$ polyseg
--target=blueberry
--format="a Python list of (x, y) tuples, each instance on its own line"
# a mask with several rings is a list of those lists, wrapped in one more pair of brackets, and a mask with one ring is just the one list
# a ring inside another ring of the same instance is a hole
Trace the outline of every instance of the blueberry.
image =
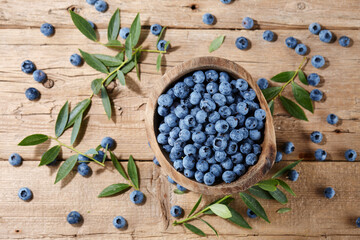
[(20, 188), (18, 192), (18, 196), (21, 200), (26, 201), (30, 200), (32, 197), (32, 193), (30, 189), (26, 187), (22, 187), (24, 188)]
[(324, 161), (326, 159), (327, 155), (326, 151), (325, 151), (321, 149), (317, 149), (315, 152), (315, 159), (319, 161)]
[(195, 168), (196, 162), (195, 158), (193, 156), (187, 155), (189, 156), (185, 156), (183, 159), (183, 166), (186, 170), (187, 169), (191, 170)]
[(76, 224), (80, 223), (80, 222), (82, 219), (82, 217), (79, 212), (75, 211), (71, 211), (67, 216), (67, 222), (70, 224)]
[(18, 166), (22, 164), (22, 159), (20, 155), (16, 153), (12, 153), (9, 158), (8, 160), (11, 165), (14, 166)]
[(95, 2), (95, 9), (100, 12), (104, 12), (108, 9), (108, 5), (105, 1), (99, 0)]
[(169, 114), (169, 109), (165, 107), (162, 106), (158, 106), (157, 111), (159, 115), (164, 117)]
[(226, 152), (228, 155), (232, 155), (236, 153), (238, 149), (238, 146), (236, 142), (230, 141), (229, 140), (228, 146)]
[(209, 82), (216, 81), (218, 80), (219, 76), (219, 74), (214, 70), (207, 70), (205, 73), (206, 80)]
[(204, 84), (198, 83), (194, 85), (193, 90), (194, 91), (202, 94), (203, 93), (206, 91), (205, 86)]
[(211, 82), (207, 84), (206, 87), (206, 91), (210, 94), (214, 94), (218, 92), (219, 88), (218, 84), (214, 82)]
[(249, 218), (256, 218), (257, 216), (251, 209), (247, 209), (247, 214)]
[(261, 90), (263, 90), (267, 88), (268, 87), (268, 83), (267, 79), (263, 78), (259, 78), (257, 81), (257, 84)]
[(244, 137), (242, 131), (239, 130), (239, 129), (235, 129), (230, 132), (230, 137), (233, 141), (238, 142), (242, 141)]
[(333, 198), (335, 194), (335, 191), (332, 187), (328, 187), (324, 189), (324, 196), (329, 199)]
[(161, 25), (157, 24), (153, 24), (152, 26), (151, 24), (150, 30), (152, 34), (156, 36), (159, 35), (162, 29)]
[(199, 71), (194, 72), (192, 76), (194, 82), (197, 83), (202, 83), (204, 82), (206, 77), (203, 71), (199, 70)]
[[(203, 129), (203, 125), (200, 123), (198, 123), (192, 130), (191, 132), (193, 133), (196, 132), (201, 132)], [(201, 143), (196, 143), (199, 144)]]
[(294, 144), (291, 142), (285, 142), (283, 146), (283, 150), (285, 154), (292, 154), (290, 153), (294, 152), (295, 148)]
[(40, 30), (42, 34), (48, 37), (53, 35), (55, 31), (54, 27), (52, 27), (54, 26), (48, 23), (45, 23), (41, 25)]
[(231, 3), (233, 1), (231, 0), (220, 0), (222, 3), (227, 4)]
[(177, 185), (177, 189), (184, 192), (185, 191), (186, 191), (188, 190), (184, 187), (178, 184)]
[(177, 117), (181, 119), (185, 118), (185, 116), (187, 116), (189, 112), (188, 108), (184, 105), (181, 104), (176, 107), (174, 112)]
[(290, 48), (294, 49), (297, 45), (297, 40), (293, 37), (288, 37), (287, 39), (286, 37), (285, 43), (288, 48)]
[(132, 192), (131, 192), (130, 196), (130, 200), (135, 204), (140, 204), (142, 203), (144, 199), (144, 195), (141, 191), (135, 190)]
[(316, 68), (320, 68), (324, 66), (325, 64), (325, 60), (323, 56), (319, 55), (316, 55), (312, 57), (311, 60), (311, 64)]
[(214, 156), (216, 161), (220, 163), (224, 161), (227, 157), (227, 156), (226, 152), (222, 151), (215, 151), (215, 152)]
[(339, 44), (343, 47), (348, 47), (350, 44), (350, 38), (346, 36), (341, 36), (339, 39)]
[(207, 139), (205, 143), (203, 144), (206, 146), (211, 147), (213, 144), (213, 140), (215, 139), (215, 135), (207, 135)]
[(164, 150), (168, 153), (170, 153), (172, 149), (172, 146), (167, 144), (167, 145), (162, 146)]
[(234, 164), (242, 163), (243, 161), (243, 155), (241, 153), (237, 153), (231, 156), (231, 160), (232, 160)]
[(245, 174), (246, 170), (246, 168), (244, 164), (236, 164), (233, 169), (234, 173), (238, 176), (243, 176), (241, 175)]
[(96, 154), (93, 158), (98, 161), (101, 162), (102, 162), (105, 155), (105, 153), (104, 152), (100, 150), (99, 152), (98, 150), (98, 154)]
[(231, 129), (233, 129), (237, 127), (239, 123), (239, 121), (236, 117), (232, 116), (228, 116), (226, 119), (226, 120), (228, 123)]
[(227, 145), (227, 141), (224, 137), (218, 136), (220, 137), (216, 137), (213, 142), (213, 147), (215, 151), (222, 151), (226, 149)]
[(174, 95), (179, 98), (182, 99), (186, 98), (190, 93), (190, 88), (183, 82), (179, 82), (177, 83), (176, 83), (173, 89), (174, 89)]
[(224, 120), (218, 120), (215, 124), (215, 128), (217, 132), (222, 133), (223, 133), (227, 132), (229, 128), (229, 124)]
[(90, 174), (91, 170), (91, 169), (87, 164), (83, 162), (84, 163), (80, 163), (77, 168), (78, 173), (82, 176), (88, 176)]
[(329, 114), (327, 117), (327, 122), (332, 125), (333, 125), (337, 124), (338, 120), (339, 120), (337, 115), (333, 114)]
[(31, 101), (36, 100), (40, 97), (40, 93), (37, 89), (30, 87), (32, 88), (28, 88), (25, 92), (25, 95), (27, 99)]
[(185, 142), (189, 140), (190, 140), (191, 136), (191, 135), (190, 131), (186, 129), (182, 129), (179, 133), (179, 138), (181, 141)]
[(205, 173), (203, 180), (206, 185), (210, 186), (214, 184), (215, 182), (215, 175), (213, 173), (209, 172)]
[(316, 35), (319, 34), (319, 33), (321, 29), (321, 27), (319, 23), (313, 22), (315, 23), (311, 23), (308, 28), (311, 33)]
[(196, 84), (195, 83), (193, 80), (192, 76), (189, 76), (184, 78), (184, 83), (190, 87), (192, 87)]
[(41, 70), (36, 70), (33, 72), (33, 76), (34, 80), (40, 83), (43, 82), (47, 79), (47, 75)]
[(94, 30), (96, 27), (95, 25), (92, 21), (88, 20), (87, 21), (91, 26)]
[(168, 176), (167, 178), (170, 183), (172, 184), (176, 184), (176, 182)]
[(233, 182), (236, 178), (236, 174), (232, 171), (226, 171), (222, 174), (222, 178), (225, 183), (229, 183)]
[(157, 45), (157, 49), (160, 51), (166, 51), (169, 49), (170, 44), (167, 45), (166, 50), (165, 49), (165, 47), (168, 41), (164, 40), (160, 40)]
[(351, 161), (352, 162), (356, 160), (357, 154), (355, 150), (351, 149), (347, 150), (345, 153), (345, 157), (347, 161)]
[(158, 166), (160, 166), (160, 164), (156, 157), (153, 158), (153, 163)]
[(80, 55), (76, 54), (72, 54), (70, 57), (70, 63), (75, 66), (80, 66), (83, 62), (83, 61)]
[(270, 31), (271, 30), (268, 30), (264, 31), (263, 35), (263, 39), (270, 42), (274, 40), (275, 35), (274, 32)]
[(249, 86), (246, 80), (242, 79), (237, 79), (236, 82), (236, 88), (241, 91), (243, 91), (247, 90)]
[(177, 116), (173, 113), (171, 113), (164, 118), (165, 123), (167, 123), (170, 127), (174, 127), (178, 125), (179, 121), (179, 117), (178, 119)]
[(26, 61), (22, 62), (21, 66), (21, 70), (25, 73), (29, 74), (34, 72), (36, 68), (33, 62), (29, 60), (24, 60)]
[(166, 123), (162, 123), (161, 125), (160, 123), (159, 130), (161, 133), (168, 133), (172, 130), (171, 129)]
[(220, 82), (219, 88), (219, 92), (222, 94), (226, 96), (231, 94), (232, 92), (232, 88), (230, 83), (226, 82), (222, 82), (221, 84)]
[(164, 145), (168, 143), (168, 138), (166, 134), (162, 133), (160, 133), (157, 137), (157, 142), (160, 144)]
[(170, 95), (166, 94), (161, 94), (163, 95), (160, 95), (157, 101), (160, 106), (166, 107), (170, 107), (173, 103), (173, 99)]
[(221, 166), (222, 166), (224, 170), (232, 170), (234, 165), (233, 164), (232, 160), (229, 158), (228, 157), (225, 161), (221, 162)]
[(89, 158), (83, 155), (79, 154), (77, 159), (79, 163), (80, 162), (85, 162), (86, 160), (88, 164)]
[(244, 154), (249, 154), (251, 152), (252, 148), (251, 144), (247, 143), (244, 143), (240, 145), (240, 152)]
[(360, 228), (360, 217), (356, 219), (356, 225), (359, 229)]
[(333, 38), (332, 33), (328, 30), (321, 30), (319, 34), (319, 37), (320, 41), (327, 43), (330, 43), (331, 42)]
[(282, 153), (279, 151), (278, 150), (276, 154), (275, 163), (276, 163), (280, 162), (282, 159)]
[(243, 37), (238, 37), (235, 42), (236, 47), (241, 50), (244, 50), (248, 48), (249, 43), (247, 38)]
[(184, 124), (189, 127), (195, 127), (197, 124), (195, 117), (191, 115), (189, 115), (185, 117), (184, 120)]
[(208, 119), (210, 123), (216, 123), (220, 118), (220, 114), (216, 111), (212, 112), (209, 116)]
[(121, 216), (117, 216), (113, 219), (113, 223), (114, 227), (119, 229), (123, 228), (127, 225), (127, 221)]
[(196, 105), (198, 105), (199, 104), (202, 97), (200, 93), (193, 91), (195, 92), (191, 92), (190, 97), (189, 99), (191, 104)]
[(206, 159), (209, 164), (213, 164), (217, 163), (214, 156), (211, 157), (207, 159)]
[(232, 113), (231, 109), (227, 106), (223, 106), (221, 107), (220, 107), (218, 111), (221, 117), (225, 119), (231, 115)]
[(307, 53), (307, 49), (306, 45), (299, 43), (301, 44), (296, 45), (295, 50), (296, 53), (300, 55), (305, 55)]
[(213, 174), (215, 177), (219, 177), (221, 176), (223, 171), (221, 166), (218, 164), (212, 164), (210, 167), (210, 168), (209, 172)]
[(264, 127), (264, 122), (260, 120), (259, 119), (257, 125), (256, 129), (258, 130), (262, 130)]
[(185, 169), (183, 173), (187, 178), (194, 178), (195, 172), (194, 171), (189, 169)]
[(219, 106), (223, 106), (225, 105), (227, 100), (226, 101), (226, 97), (223, 94), (219, 93), (215, 93), (212, 97), (212, 98), (217, 105)]
[(323, 93), (318, 89), (314, 89), (310, 92), (310, 96), (311, 100), (316, 101), (321, 101), (322, 97), (323, 97)]
[(181, 160), (177, 160), (175, 161), (174, 161), (173, 165), (175, 169), (176, 170), (180, 172), (182, 172), (184, 169), (183, 165), (183, 161)]
[(250, 130), (253, 129), (255, 129), (257, 127), (257, 123), (258, 123), (256, 118), (254, 117), (250, 117), (246, 119), (245, 123), (245, 127)]
[(126, 27), (122, 28), (121, 27), (119, 34), (121, 38), (126, 39), (127, 39), (127, 38), (130, 33), (130, 29)]
[(93, 5), (99, 0), (86, 0), (87, 3), (91, 5)]
[(196, 171), (195, 174), (195, 180), (200, 183), (203, 183), (204, 179), (204, 173), (199, 171)]
[(295, 170), (290, 170), (287, 175), (289, 180), (292, 181), (297, 181), (298, 177), (299, 177), (299, 173)]
[(202, 110), (201, 110), (199, 111), (198, 111), (195, 117), (196, 118), (196, 122), (199, 123), (205, 123), (207, 120), (208, 115), (206, 111)]
[(242, 26), (246, 29), (252, 29), (254, 25), (254, 23), (253, 19), (249, 17), (244, 17), (246, 18), (243, 18), (242, 22)]
[(212, 25), (214, 22), (215, 18), (212, 14), (208, 13), (205, 13), (202, 18), (203, 23), (207, 24), (208, 25)]
[(309, 85), (313, 86), (317, 86), (320, 82), (320, 78), (318, 74), (316, 73), (311, 73), (311, 74), (307, 76), (307, 80), (309, 84)]
[(261, 135), (262, 135), (260, 131), (256, 129), (251, 130), (249, 132), (249, 136), (251, 140), (256, 141), (257, 141), (261, 139)]
[(237, 104), (236, 108), (237, 112), (243, 115), (246, 115), (249, 111), (249, 109), (246, 103), (245, 102), (241, 102)]
[(246, 91), (241, 91), (241, 93), (244, 99), (252, 101), (253, 100), (256, 98), (256, 94), (254, 90), (252, 89), (250, 89)]
[(174, 205), (173, 207), (172, 205), (170, 212), (173, 217), (179, 217), (183, 214), (183, 210), (180, 206)]
[(256, 164), (257, 160), (258, 160), (256, 155), (253, 153), (251, 153), (247, 155), (245, 159), (245, 162), (248, 166), (252, 166)]
[(230, 78), (231, 77), (227, 74), (229, 73), (224, 72), (220, 72), (219, 77), (220, 84), (222, 82), (229, 82)]
[(207, 135), (211, 135), (216, 134), (215, 124), (211, 123), (210, 123), (206, 125), (205, 128), (205, 132)]
[(254, 117), (259, 120), (264, 120), (266, 118), (266, 114), (265, 110), (261, 109), (257, 109), (254, 113)]
[(115, 145), (115, 142), (113, 138), (109, 137), (104, 137), (101, 142), (101, 146), (105, 149), (107, 147), (109, 149), (113, 149)]

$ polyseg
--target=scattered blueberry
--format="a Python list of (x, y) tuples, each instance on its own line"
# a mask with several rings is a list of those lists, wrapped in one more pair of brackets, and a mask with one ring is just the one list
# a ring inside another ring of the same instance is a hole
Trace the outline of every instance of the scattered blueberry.
[(165, 50), (165, 46), (167, 43), (167, 41), (165, 40), (160, 40), (157, 45), (157, 49), (160, 51), (166, 51), (167, 51), (170, 45), (169, 44), (166, 48), (166, 50)]
[(320, 143), (322, 141), (323, 137), (322, 133), (318, 131), (315, 131), (311, 133), (310, 138), (312, 142), (316, 143)]
[(179, 206), (177, 205), (173, 205), (175, 206), (172, 206), (170, 212), (172, 216), (176, 218), (181, 216), (183, 213), (183, 209)]
[(294, 152), (295, 148), (294, 144), (291, 142), (286, 142), (285, 144), (284, 142), (283, 150), (285, 154), (292, 154), (290, 153)]
[(246, 29), (252, 29), (254, 25), (254, 23), (253, 19), (249, 17), (244, 17), (246, 18), (243, 18), (242, 22), (242, 26)]
[(99, 154), (94, 155), (94, 157), (93, 158), (98, 161), (101, 162), (103, 162), (103, 160), (105, 153), (103, 151), (99, 150), (98, 153)]
[(30, 189), (26, 187), (22, 187), (24, 188), (20, 188), (18, 192), (18, 196), (21, 200), (26, 201), (30, 200), (32, 197), (32, 193)]
[(297, 45), (297, 40), (293, 37), (288, 37), (287, 39), (286, 37), (285, 43), (288, 48), (290, 48), (294, 49)]
[(84, 162), (83, 162), (79, 164), (77, 169), (79, 174), (82, 176), (88, 176), (90, 174), (91, 170), (91, 168)]
[(97, 0), (95, 3), (95, 9), (100, 12), (104, 12), (108, 9), (108, 5), (105, 1), (99, 0)]
[(320, 82), (320, 78), (318, 74), (316, 73), (312, 73), (307, 76), (307, 80), (309, 84), (309, 85), (313, 86), (317, 86)]
[(158, 166), (160, 166), (160, 164), (156, 157), (153, 158), (153, 163)]
[(314, 55), (316, 56), (313, 56), (311, 60), (311, 64), (316, 68), (320, 68), (324, 66), (325, 64), (325, 60), (323, 56), (319, 55)]
[(8, 160), (11, 165), (14, 166), (18, 166), (22, 164), (22, 158), (19, 154), (15, 153), (12, 153), (9, 158)]
[(324, 196), (329, 199), (333, 198), (335, 194), (335, 191), (332, 187), (328, 187), (324, 189)]
[(70, 63), (75, 66), (80, 66), (83, 62), (83, 61), (80, 55), (76, 54), (72, 54), (70, 57)]
[(115, 142), (113, 138), (109, 137), (104, 137), (101, 142), (101, 144), (100, 144), (102, 148), (106, 149), (106, 147), (111, 150), (112, 149), (114, 148), (115, 144)]
[(247, 214), (249, 218), (256, 218), (257, 216), (251, 209), (247, 209)]
[(177, 189), (184, 192), (185, 191), (186, 191), (188, 190), (184, 187), (178, 184), (177, 185)]
[(331, 113), (331, 115), (330, 113), (327, 117), (327, 122), (332, 125), (334, 125), (338, 123), (338, 119), (339, 120), (337, 115)]
[(321, 28), (320, 24), (315, 22), (316, 23), (311, 23), (309, 26), (309, 30), (311, 33), (316, 35), (319, 34), (320, 30), (321, 32)]
[(282, 153), (279, 151), (277, 151), (275, 161), (277, 163), (281, 161), (282, 159)]
[(130, 200), (135, 204), (140, 204), (142, 203), (144, 199), (144, 195), (141, 191), (135, 190), (132, 192), (131, 192), (130, 196)]
[(360, 217), (356, 219), (356, 225), (359, 229), (360, 228)]
[(40, 28), (41, 33), (46, 36), (48, 37), (53, 35), (55, 31), (54, 27), (52, 27), (54, 26), (48, 23), (44, 23)]
[(324, 161), (326, 159), (327, 155), (326, 151), (321, 149), (317, 149), (315, 152), (315, 159), (319, 161)]
[(322, 97), (323, 97), (323, 93), (318, 89), (313, 89), (310, 93), (310, 99), (314, 101), (321, 101)]
[(113, 219), (113, 223), (114, 227), (119, 229), (123, 228), (127, 225), (127, 221), (121, 216), (117, 216)]
[(156, 36), (159, 35), (162, 29), (161, 25), (157, 24), (153, 24), (152, 26), (151, 24), (150, 30), (152, 34)]
[(289, 174), (287, 175), (289, 180), (292, 181), (297, 181), (298, 177), (299, 177), (299, 173), (295, 170), (291, 170), (287, 173)]
[(40, 83), (43, 82), (47, 79), (47, 75), (41, 70), (35, 70), (33, 73), (33, 77), (35, 81)]
[(78, 162), (82, 162), (89, 161), (89, 158), (83, 155), (79, 154), (78, 157)]
[(346, 36), (341, 36), (339, 39), (339, 44), (343, 47), (348, 47), (350, 44), (350, 38)]
[(93, 5), (99, 0), (86, 0), (87, 3), (91, 5)]
[(235, 42), (236, 47), (241, 50), (244, 50), (248, 48), (249, 43), (247, 38), (243, 37), (238, 37)]
[(231, 3), (233, 1), (231, 0), (220, 0), (222, 3), (227, 4)]
[(71, 211), (67, 216), (67, 222), (70, 224), (75, 224), (80, 223), (80, 222), (82, 219), (82, 217), (79, 212), (75, 211)]
[(327, 43), (330, 43), (332, 41), (333, 37), (332, 33), (328, 30), (321, 30), (319, 34), (319, 37), (320, 41)]
[(263, 35), (263, 39), (270, 42), (274, 40), (275, 35), (274, 32), (270, 31), (271, 30), (268, 30), (264, 31)]
[(172, 184), (176, 184), (176, 182), (168, 176), (167, 178), (170, 183)]
[(27, 99), (31, 101), (36, 100), (40, 97), (40, 92), (35, 88), (31, 88), (33, 87), (29, 88), (25, 91), (25, 95)]
[(357, 156), (357, 152), (355, 150), (351, 149), (347, 150), (345, 153), (345, 157), (347, 161), (351, 161), (351, 162), (355, 161)]
[(261, 90), (263, 90), (267, 88), (268, 86), (268, 80), (264, 78), (260, 78), (257, 80), (257, 84)]
[(126, 39), (127, 39), (128, 36), (130, 32), (130, 29), (126, 27), (122, 28), (121, 27), (119, 34), (121, 38)]
[(305, 55), (307, 53), (307, 49), (306, 45), (299, 43), (301, 44), (297, 44), (295, 48), (295, 52), (300, 55)]
[(202, 18), (203, 23), (207, 24), (208, 25), (212, 25), (214, 22), (215, 18), (212, 14), (208, 13), (205, 13)]
[(22, 62), (21, 66), (21, 70), (25, 73), (29, 74), (34, 72), (36, 68), (34, 63), (33, 62), (29, 60), (24, 60), (26, 61)]
[(94, 23), (92, 22), (93, 21), (87, 20), (89, 24), (90, 24), (93, 29), (97, 28), (96, 27)]

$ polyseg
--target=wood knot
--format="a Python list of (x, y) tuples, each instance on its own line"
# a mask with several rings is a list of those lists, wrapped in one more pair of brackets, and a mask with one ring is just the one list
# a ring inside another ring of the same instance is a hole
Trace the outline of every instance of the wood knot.
[(301, 2), (297, 3), (297, 8), (300, 10), (304, 10), (305, 8), (306, 7), (304, 2)]
[(71, 11), (70, 10), (76, 13), (79, 13), (80, 12), (80, 8), (75, 5), (72, 5), (68, 7), (67, 10), (67, 11)]
[(190, 5), (191, 10), (193, 10), (193, 11), (198, 9), (198, 5), (194, 4)]
[(339, 129), (335, 129), (334, 132), (337, 133), (341, 133), (341, 130)]
[(15, 230), (15, 233), (19, 233), (21, 231), (19, 230)]
[(54, 85), (54, 81), (50, 79), (47, 79), (49, 80), (45, 80), (47, 81), (43, 83), (43, 85), (44, 87), (49, 89), (53, 87)]

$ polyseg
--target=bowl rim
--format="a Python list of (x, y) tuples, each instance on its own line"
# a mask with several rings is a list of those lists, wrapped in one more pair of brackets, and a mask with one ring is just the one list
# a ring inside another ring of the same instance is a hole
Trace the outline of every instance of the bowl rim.
[[(147, 134), (150, 145), (164, 172), (170, 176), (175, 182), (192, 191), (202, 193), (208, 195), (221, 195), (244, 191), (252, 186), (263, 178), (273, 165), (275, 160), (276, 150), (275, 130), (271, 113), (267, 103), (260, 89), (249, 73), (243, 67), (232, 61), (223, 58), (206, 56), (191, 59), (181, 63), (173, 67), (165, 73), (157, 83), (148, 100), (145, 121)], [(157, 122), (158, 115), (156, 110), (158, 105), (157, 100), (160, 95), (177, 81), (188, 74), (197, 70), (204, 70), (207, 69), (213, 69), (219, 71), (223, 71), (236, 78), (242, 78), (246, 80), (251, 88), (255, 91), (261, 108), (266, 111), (266, 117), (263, 143), (261, 144), (262, 152), (258, 158), (258, 162), (253, 166), (249, 167), (247, 172), (235, 181), (228, 184), (224, 182), (211, 186), (202, 183), (198, 183), (193, 179), (186, 178), (182, 173), (175, 170), (170, 160), (167, 156), (168, 154), (161, 148), (156, 139), (156, 133), (158, 130), (155, 125)]]

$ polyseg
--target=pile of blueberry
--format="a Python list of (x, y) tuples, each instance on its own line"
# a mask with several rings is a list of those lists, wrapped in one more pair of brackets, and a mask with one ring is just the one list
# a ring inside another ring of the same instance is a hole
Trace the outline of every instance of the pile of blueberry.
[(263, 140), (264, 123), (266, 116), (266, 112), (260, 108), (255, 91), (249, 86), (246, 80), (242, 79), (232, 80), (228, 73), (211, 70), (202, 71), (198, 70), (185, 77), (159, 97), (157, 111), (162, 121), (158, 128), (157, 141), (168, 154), (175, 169), (187, 177), (208, 185), (213, 185), (222, 181), (230, 184), (245, 173), (249, 167), (255, 165), (262, 150), (260, 145)]

